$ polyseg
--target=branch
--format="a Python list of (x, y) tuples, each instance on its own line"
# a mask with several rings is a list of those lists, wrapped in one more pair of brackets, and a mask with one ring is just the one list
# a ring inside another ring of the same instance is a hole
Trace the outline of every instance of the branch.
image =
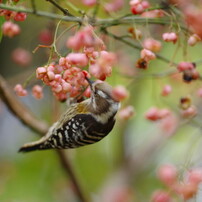
[(49, 12), (41, 11), (37, 11), (33, 9), (24, 8), (15, 6), (11, 6), (3, 4), (0, 4), (0, 8), (3, 9), (5, 9), (18, 12), (22, 12), (32, 14), (38, 16), (44, 17), (52, 19), (61, 20), (71, 22), (77, 22), (81, 23), (82, 21), (82, 19), (78, 17), (66, 16), (55, 14)]
[[(109, 32), (104, 28), (101, 28), (101, 31), (105, 32), (104, 33), (110, 37), (115, 39), (129, 46), (138, 50), (142, 50), (142, 47), (136, 44), (132, 43), (121, 37), (113, 34)], [(168, 59), (156, 53), (155, 52), (156, 57), (161, 60), (167, 63), (170, 63), (175, 66), (178, 65), (172, 62)]]
[[(72, 14), (70, 14), (68, 10), (61, 7), (59, 4), (57, 4), (58, 3), (52, 0), (45, 0), (51, 3), (51, 4), (53, 4), (55, 7), (57, 7), (59, 10), (61, 10), (65, 16), (73, 16)], [(74, 16), (74, 17), (76, 17)]]
[[(7, 83), (4, 78), (0, 75), (0, 97), (8, 108), (18, 119), (22, 121), (22, 123), (31, 129), (41, 135), (45, 135), (48, 130), (48, 128), (47, 124), (42, 121), (37, 119), (25, 105), (17, 99), (17, 98), (9, 87)], [(60, 162), (66, 172), (69, 176), (74, 186), (75, 190), (77, 196), (81, 202), (86, 202), (86, 200), (83, 193), (82, 194), (81, 188), (76, 177), (72, 167), (70, 163), (66, 157), (64, 151), (56, 150), (57, 153), (60, 159)]]
[(0, 96), (1, 98), (7, 106), (10, 111), (24, 124), (28, 126), (29, 126), (30, 129), (42, 135), (46, 133), (48, 130), (48, 125), (40, 120), (36, 119), (33, 114), (29, 111), (27, 107), (21, 103), (13, 93), (11, 89), (8, 86), (8, 85), (2, 76), (0, 74)]
[[(171, 24), (171, 20), (168, 18), (146, 18), (138, 16), (132, 15), (132, 17), (130, 13), (129, 17), (128, 15), (116, 18), (116, 19), (111, 18), (105, 19), (96, 19), (96, 21), (91, 19), (89, 19), (89, 23), (93, 25), (94, 26), (103, 26), (103, 28), (124, 24), (132, 24), (136, 23), (141, 24), (155, 24), (166, 25)], [(14, 11), (19, 12), (29, 13), (38, 16), (40, 16), (48, 18), (53, 19), (61, 20), (71, 22), (77, 22), (82, 23), (83, 21), (83, 17), (64, 16), (55, 14), (48, 12), (41, 11), (37, 11), (33, 9), (24, 8), (15, 6), (11, 6), (3, 4), (0, 4), (0, 8)], [(185, 31), (188, 31), (188, 29), (181, 24), (172, 22), (172, 25), (178, 27), (179, 27)]]

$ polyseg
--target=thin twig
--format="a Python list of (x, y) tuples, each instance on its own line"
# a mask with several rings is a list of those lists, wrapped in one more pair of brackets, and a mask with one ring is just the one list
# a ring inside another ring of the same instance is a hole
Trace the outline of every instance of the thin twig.
[(35, 13), (36, 12), (32, 9), (20, 7), (15, 6), (11, 6), (3, 4), (0, 4), (0, 8), (9, 10), (18, 12), (22, 12), (32, 14), (38, 16), (45, 17), (51, 19), (61, 20), (69, 22), (77, 22), (81, 23), (82, 21), (82, 19), (78, 17), (68, 16), (66, 16), (55, 14), (48, 12), (42, 11), (38, 11)]
[[(22, 121), (22, 123), (34, 131), (41, 135), (45, 135), (47, 133), (48, 129), (49, 128), (47, 124), (40, 120), (36, 118), (28, 108), (21, 102), (20, 102), (9, 87), (5, 79), (0, 75), (0, 97), (5, 104), (8, 108), (18, 119)], [(60, 159), (60, 162), (66, 172), (70, 178), (71, 181), (75, 189), (74, 190), (77, 196), (81, 202), (85, 202), (87, 201), (85, 198), (78, 181), (76, 177), (73, 169), (69, 161), (66, 157), (64, 151), (56, 150), (58, 155)]]
[[(59, 4), (56, 4), (58, 3), (53, 0), (45, 0), (47, 1), (54, 5), (55, 7), (62, 11), (65, 16), (72, 16), (74, 15), (70, 14), (70, 12), (66, 9), (62, 8)], [(76, 16), (74, 16), (74, 17), (75, 17)]]
[[(101, 29), (101, 31), (102, 31), (107, 35), (127, 45), (138, 50), (142, 50), (142, 47), (136, 44), (132, 43), (125, 39), (119, 36), (113, 34), (109, 32), (105, 29)], [(168, 59), (158, 54), (155, 54), (157, 58), (167, 63), (170, 63), (174, 66), (178, 65), (176, 64), (173, 62), (172, 62)]]
[[(88, 21), (94, 26), (102, 26), (105, 28), (117, 25), (126, 24), (135, 24), (133, 23), (143, 24), (147, 23), (152, 24), (158, 24), (165, 25), (170, 24), (170, 19), (168, 18), (146, 18), (138, 16), (128, 16), (128, 15), (124, 17), (119, 17), (115, 19), (111, 18), (105, 19), (98, 19), (95, 21)], [(71, 22), (77, 22), (82, 23), (83, 19), (82, 17), (66, 16), (59, 15), (48, 12), (40, 11), (35, 12), (33, 9), (24, 8), (15, 6), (11, 6), (3, 4), (0, 4), (0, 8), (14, 11), (19, 12), (23, 12), (33, 14), (37, 16), (40, 16), (48, 18), (53, 19), (61, 20)], [(188, 29), (182, 25), (180, 24), (173, 23), (173, 26), (180, 26), (180, 28), (187, 31)]]
[(37, 13), (36, 8), (35, 0), (31, 0), (31, 4), (33, 11), (34, 15), (35, 14)]

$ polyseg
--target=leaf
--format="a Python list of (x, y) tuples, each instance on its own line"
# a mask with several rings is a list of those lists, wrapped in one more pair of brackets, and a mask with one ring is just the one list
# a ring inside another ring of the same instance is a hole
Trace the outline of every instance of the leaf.
[(0, 16), (0, 43), (1, 41), (3, 36), (2, 27), (2, 26), (5, 21), (5, 20), (4, 16)]

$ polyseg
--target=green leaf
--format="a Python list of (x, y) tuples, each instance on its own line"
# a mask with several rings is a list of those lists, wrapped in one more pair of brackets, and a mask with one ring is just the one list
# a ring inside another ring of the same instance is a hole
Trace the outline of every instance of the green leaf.
[(4, 16), (0, 16), (0, 43), (1, 41), (3, 36), (2, 29), (3, 28), (1, 28), (3, 24), (5, 21), (5, 20)]

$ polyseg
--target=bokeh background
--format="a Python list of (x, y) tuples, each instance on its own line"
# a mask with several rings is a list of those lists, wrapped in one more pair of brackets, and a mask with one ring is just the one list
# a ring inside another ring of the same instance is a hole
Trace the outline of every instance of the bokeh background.
[[(113, 69), (112, 76), (106, 80), (113, 86), (120, 84), (124, 85), (130, 93), (130, 97), (121, 106), (132, 105), (135, 109), (135, 115), (128, 121), (118, 119), (112, 133), (96, 144), (75, 149), (65, 151), (84, 192), (90, 201), (116, 202), (129, 201), (148, 202), (154, 190), (165, 187), (156, 176), (156, 171), (159, 165), (166, 163), (174, 164), (182, 173), (192, 167), (201, 167), (202, 160), (201, 151), (202, 146), (201, 131), (201, 97), (197, 97), (197, 91), (202, 85), (200, 79), (189, 84), (182, 81), (181, 75), (167, 76), (167, 72), (175, 68), (158, 59), (150, 63), (149, 67), (146, 71), (135, 68), (135, 62), (139, 57), (139, 50), (133, 49), (122, 43), (110, 38), (106, 38), (107, 49), (116, 53), (119, 57), (119, 62)], [(0, 202), (61, 202), (66, 201), (70, 202), (79, 201), (75, 196), (73, 188), (68, 176), (64, 171), (54, 150), (46, 151), (40, 151), (24, 154), (18, 153), (18, 149), (25, 143), (39, 138), (38, 134), (34, 133), (13, 116), (3, 102), (0, 102)], [(22, 29), (21, 34), (13, 38), (3, 37), (0, 46), (0, 74), (5, 77), (12, 89), (16, 83), (23, 83), (34, 72), (37, 67), (42, 66), (48, 61), (49, 48), (39, 48), (35, 53), (31, 52), (40, 44), (40, 34), (44, 29), (53, 30), (57, 22), (49, 19), (28, 14), (27, 20), (18, 23)], [(58, 102), (53, 96), (49, 88), (44, 86), (44, 98), (40, 100), (35, 100), (31, 94), (31, 88), (35, 83), (43, 84), (34, 79), (28, 85), (29, 96), (18, 98), (40, 119), (50, 124), (54, 122), (65, 109), (67, 104)], [(180, 37), (177, 44), (163, 42), (163, 50), (159, 53), (169, 60), (178, 63), (187, 57), (189, 61), (198, 61), (197, 68), (200, 73), (201, 43), (189, 48), (185, 43), (185, 37)], [(168, 128), (172, 128), (172, 132), (162, 127), (162, 122), (152, 122), (145, 119), (145, 113), (152, 105), (161, 108), (167, 108), (173, 111), (174, 117)], [(180, 98), (185, 96), (192, 96), (192, 102), (197, 108), (197, 117), (192, 120), (182, 119), (180, 115), (179, 102)], [(151, 37), (161, 40), (162, 33), (169, 30), (169, 26), (134, 24), (133, 25), (142, 31), (144, 37)], [(28, 66), (23, 67), (15, 63), (12, 58), (12, 52), (19, 47), (27, 50), (31, 53), (32, 60)], [(69, 51), (64, 44), (68, 37), (73, 34), (75, 29), (64, 34), (57, 44), (58, 49), (63, 56)], [(37, 9), (51, 12), (55, 12), (55, 8), (47, 1), (35, 0)], [(126, 35), (129, 25), (109, 28), (114, 33), (120, 35)], [(168, 97), (161, 96), (161, 89), (166, 84), (171, 84), (173, 91)], [(123, 9), (117, 14), (112, 13), (110, 17), (120, 16), (129, 12), (128, 0)], [(71, 2), (78, 8), (91, 12), (79, 0)], [(72, 24), (63, 22), (60, 26), (59, 32)], [(100, 8), (99, 16), (105, 18), (109, 16)], [(193, 201), (200, 201), (201, 188)], [(25, 7), (30, 7), (30, 1), (22, 2)], [(149, 1), (156, 5), (159, 1)], [(75, 11), (70, 8), (71, 12), (76, 15)]]

